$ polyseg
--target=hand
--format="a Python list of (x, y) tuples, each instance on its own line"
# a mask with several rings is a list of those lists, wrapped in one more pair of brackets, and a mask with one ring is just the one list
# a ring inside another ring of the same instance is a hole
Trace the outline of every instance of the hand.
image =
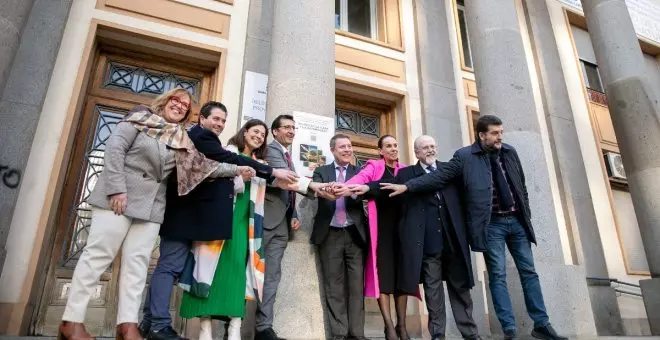
[(291, 221), (291, 228), (294, 230), (298, 230), (300, 227), (300, 222), (297, 218), (293, 218)]
[(242, 177), (243, 181), (246, 181), (255, 176), (256, 176), (256, 171), (250, 167), (248, 166), (238, 166), (237, 169), (237, 175)]
[(125, 193), (118, 193), (120, 194), (115, 194), (110, 196), (110, 201), (109, 199), (110, 206), (113, 212), (117, 215), (123, 215), (126, 209), (127, 205), (127, 194)]
[(275, 184), (278, 187), (284, 190), (293, 191), (297, 191), (298, 189), (298, 183), (297, 181), (290, 183), (278, 180)]
[[(336, 200), (338, 196), (335, 196), (332, 188), (335, 183), (333, 182), (329, 182), (331, 183), (316, 183), (321, 185), (318, 191), (315, 190), (316, 193), (318, 197), (324, 198), (330, 200)], [(313, 181), (311, 184), (310, 182), (310, 188), (314, 183)]]
[(316, 163), (310, 163), (308, 167), (309, 171), (315, 171), (316, 167), (317, 169), (319, 165)]
[(390, 190), (394, 191), (389, 195), (389, 197), (393, 197), (401, 194), (406, 192), (408, 189), (406, 185), (401, 184), (385, 183), (381, 183), (380, 185), (382, 190)]
[(363, 195), (369, 191), (370, 189), (368, 185), (361, 185), (355, 184), (353, 185), (349, 185), (349, 190), (351, 190), (352, 194), (359, 195)]
[(332, 187), (332, 191), (335, 196), (340, 197), (350, 196), (352, 195), (352, 191), (350, 189), (352, 185), (348, 185), (340, 183), (335, 183)]
[(287, 183), (293, 183), (297, 181), (298, 175), (294, 172), (287, 169), (273, 169), (272, 176), (279, 180), (280, 181)]
[(328, 183), (323, 183), (315, 182), (311, 182), (308, 188), (312, 190), (318, 194), (322, 192), (327, 191), (327, 188), (332, 184)]

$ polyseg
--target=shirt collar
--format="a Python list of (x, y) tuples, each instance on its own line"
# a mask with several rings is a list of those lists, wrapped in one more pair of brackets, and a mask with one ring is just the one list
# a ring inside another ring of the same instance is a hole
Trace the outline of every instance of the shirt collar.
[(284, 146), (278, 141), (275, 139), (274, 141), (281, 147), (284, 153), (285, 153), (289, 152), (288, 148)]
[(341, 167), (342, 168), (345, 170), (347, 169), (348, 165), (341, 166), (337, 163), (333, 161), (334, 169), (337, 170), (337, 168)]

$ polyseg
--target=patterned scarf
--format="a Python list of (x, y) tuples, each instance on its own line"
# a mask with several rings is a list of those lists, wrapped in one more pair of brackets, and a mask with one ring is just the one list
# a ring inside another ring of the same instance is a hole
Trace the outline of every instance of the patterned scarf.
[(219, 163), (212, 160), (208, 159), (195, 148), (183, 126), (179, 124), (169, 123), (162, 117), (154, 113), (146, 106), (138, 105), (122, 120), (132, 124), (136, 129), (150, 137), (164, 143), (175, 151), (175, 158), (177, 174), (177, 189), (180, 196), (188, 194), (192, 190), (218, 168)]

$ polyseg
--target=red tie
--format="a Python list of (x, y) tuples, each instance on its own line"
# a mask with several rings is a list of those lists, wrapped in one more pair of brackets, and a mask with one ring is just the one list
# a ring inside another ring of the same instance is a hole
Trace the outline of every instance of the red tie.
[[(289, 191), (290, 200), (289, 205), (292, 209), (295, 209), (296, 192), (294, 191)], [(293, 168), (291, 156), (289, 152), (288, 151), (284, 153), (285, 157), (286, 158), (289, 170), (292, 170), (293, 172)]]

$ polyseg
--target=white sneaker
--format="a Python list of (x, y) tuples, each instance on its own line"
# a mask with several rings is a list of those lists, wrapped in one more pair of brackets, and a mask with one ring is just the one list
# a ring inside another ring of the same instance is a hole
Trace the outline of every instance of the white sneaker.
[(228, 340), (241, 340), (241, 318), (231, 318), (231, 320), (229, 324), (228, 333)]
[(213, 340), (212, 329), (212, 320), (209, 318), (200, 318), (200, 327), (199, 340)]

